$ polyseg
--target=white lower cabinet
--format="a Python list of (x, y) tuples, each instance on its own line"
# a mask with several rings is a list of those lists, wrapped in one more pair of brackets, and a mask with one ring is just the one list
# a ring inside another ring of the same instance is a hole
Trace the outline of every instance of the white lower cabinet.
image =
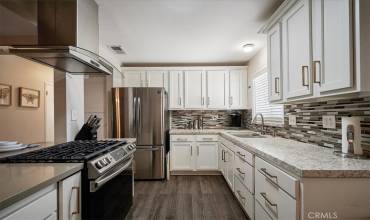
[(56, 183), (43, 189), (20, 201), (0, 211), (0, 219), (7, 220), (21, 220), (25, 219), (29, 220), (52, 219), (57, 219), (58, 206), (57, 203), (57, 190)]
[(81, 172), (79, 172), (63, 180), (58, 183), (58, 192), (59, 198), (58, 196), (59, 204), (59, 220), (80, 220), (81, 218)]
[(240, 177), (235, 176), (234, 181), (234, 192), (238, 200), (241, 204), (245, 212), (247, 213), (251, 220), (255, 219), (254, 218), (254, 197), (252, 194), (246, 187), (239, 178)]
[(273, 220), (261, 206), (258, 202), (257, 200), (255, 203), (255, 220)]
[(200, 142), (196, 144), (197, 155), (196, 156), (196, 170), (217, 170), (218, 166), (218, 147), (217, 142)]
[(202, 138), (196, 138), (198, 137), (190, 138), (187, 136), (181, 137), (181, 135), (171, 136), (171, 151), (170, 155), (171, 161), (170, 167), (171, 171), (217, 171), (219, 166), (218, 163), (218, 143), (213, 141), (208, 142), (206, 141), (197, 141), (197, 139), (202, 140)]
[(171, 159), (171, 165), (170, 163), (171, 170), (181, 170), (188, 171), (193, 170), (193, 164), (192, 153), (193, 155), (192, 148), (192, 142), (173, 142), (175, 143), (171, 143), (171, 151), (170, 155)]

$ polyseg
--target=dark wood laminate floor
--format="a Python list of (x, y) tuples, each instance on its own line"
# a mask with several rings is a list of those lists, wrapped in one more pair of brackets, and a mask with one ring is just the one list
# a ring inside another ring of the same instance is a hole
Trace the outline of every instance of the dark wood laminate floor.
[(166, 219), (183, 220), (213, 219), (211, 220), (224, 219), (236, 220), (239, 219), (247, 219), (237, 201), (228, 187), (224, 179), (220, 176), (171, 176), (170, 181), (139, 181), (135, 182), (135, 194), (134, 203), (126, 219), (127, 220)]

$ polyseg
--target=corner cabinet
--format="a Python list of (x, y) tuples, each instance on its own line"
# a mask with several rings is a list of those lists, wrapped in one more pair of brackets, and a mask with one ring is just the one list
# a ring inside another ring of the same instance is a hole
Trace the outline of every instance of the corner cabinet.
[(217, 136), (199, 135), (172, 135), (171, 138), (170, 166), (170, 171), (218, 171), (218, 149)]
[(267, 33), (267, 37), (268, 43), (267, 42), (268, 57), (268, 61), (269, 93), (269, 101), (277, 101), (282, 99), (282, 38), (281, 23), (279, 22)]

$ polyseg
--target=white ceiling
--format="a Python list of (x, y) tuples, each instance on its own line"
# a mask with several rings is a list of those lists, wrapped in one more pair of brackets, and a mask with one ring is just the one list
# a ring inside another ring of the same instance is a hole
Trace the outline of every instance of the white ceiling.
[[(168, 64), (173, 63), (181, 64), (188, 63), (225, 63), (239, 63), (248, 61), (257, 51), (265, 45), (265, 36), (257, 34), (258, 30), (281, 2), (283, 0), (96, 0), (99, 5), (100, 39), (107, 45), (122, 45), (127, 54), (119, 56), (121, 62), (125, 64), (139, 63), (144, 64), (164, 63)], [(252, 53), (244, 53), (241, 46), (247, 43), (252, 43), (257, 46)]]

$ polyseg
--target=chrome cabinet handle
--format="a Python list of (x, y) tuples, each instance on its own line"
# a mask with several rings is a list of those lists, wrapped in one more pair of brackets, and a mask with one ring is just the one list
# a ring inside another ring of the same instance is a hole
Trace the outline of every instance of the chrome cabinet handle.
[(233, 105), (233, 97), (231, 95), (230, 100), (230, 105)]
[(241, 171), (241, 169), (240, 168), (236, 168), (236, 169), (240, 174), (245, 175), (245, 173)]
[(241, 157), (245, 158), (246, 155), (245, 154), (241, 154), (241, 152), (239, 151), (237, 151), (237, 154)]
[(207, 97), (207, 105), (210, 105), (210, 97)]
[(197, 156), (199, 156), (199, 145), (197, 145)]
[(266, 168), (261, 168), (261, 171), (269, 177), (273, 179), (276, 179), (277, 181), (277, 176), (275, 175), (270, 174), (267, 170)]
[(277, 204), (276, 203), (272, 203), (267, 197), (267, 194), (262, 192), (260, 194), (263, 198), (265, 201), (266, 202), (270, 205), (270, 206), (275, 207), (277, 208)]
[(187, 139), (185, 138), (176, 138), (177, 141), (187, 141)]
[(207, 141), (212, 141), (214, 139), (210, 138), (202, 138), (202, 140)]
[(238, 190), (236, 191), (238, 195), (242, 200), (246, 200), (246, 198), (242, 196), (241, 192), (239, 191), (241, 190)]
[[(313, 61), (313, 66), (312, 70), (313, 78), (313, 82), (316, 83), (321, 84), (321, 62), (319, 61)], [(317, 80), (317, 73), (316, 68), (318, 63), (319, 67), (319, 70), (320, 74)]]
[(308, 68), (310, 67), (306, 66), (302, 66), (302, 71), (301, 69), (302, 75), (302, 86), (310, 87), (309, 86), (308, 82), (307, 84), (306, 82), (306, 78), (305, 69), (307, 70), (307, 75), (308, 73)]
[(222, 150), (222, 161), (224, 161), (224, 150)]
[(77, 202), (76, 207), (76, 211), (74, 211), (71, 213), (72, 215), (79, 214), (80, 212), (80, 187), (74, 186), (73, 188), (72, 186), (72, 191), (75, 190), (76, 190), (77, 195), (77, 199), (76, 204)]
[(281, 92), (279, 91), (280, 89), (278, 86), (279, 77), (275, 77), (274, 81), (275, 79), (274, 84), (275, 82), (275, 89), (274, 89), (276, 94), (279, 94)]
[(193, 156), (193, 146), (191, 144), (191, 156)]
[(202, 97), (201, 100), (202, 106), (204, 106), (204, 97)]

